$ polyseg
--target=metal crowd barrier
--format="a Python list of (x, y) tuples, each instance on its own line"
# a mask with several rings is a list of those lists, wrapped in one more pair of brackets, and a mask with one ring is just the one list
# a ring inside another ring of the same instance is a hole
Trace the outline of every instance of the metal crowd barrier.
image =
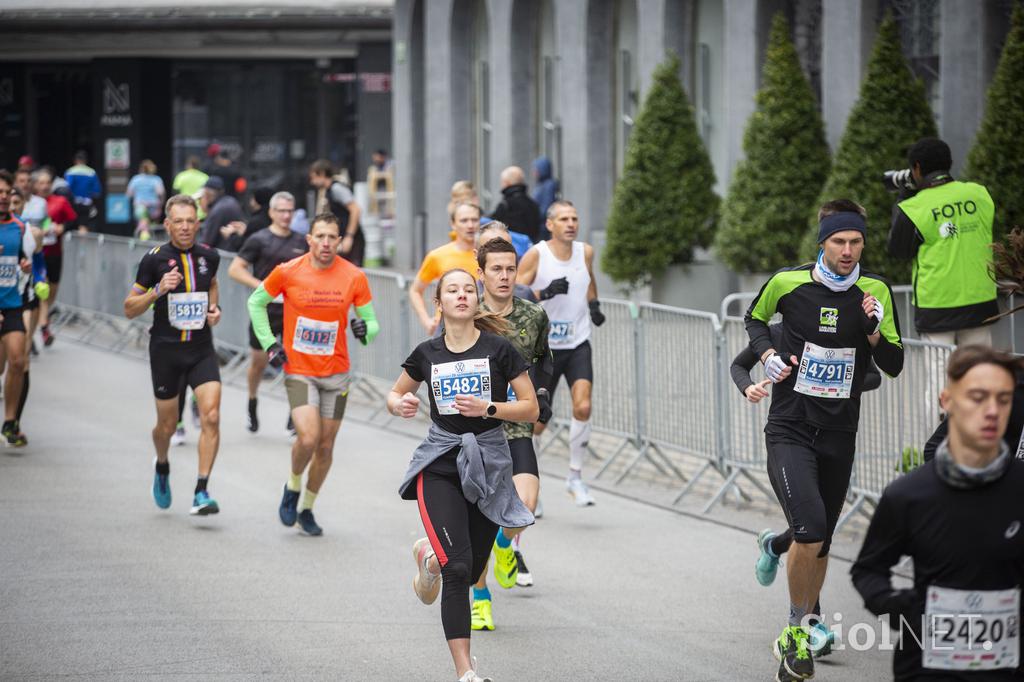
[[(720, 484), (702, 509), (708, 513), (730, 490), (745, 499), (750, 486), (773, 498), (763, 479), (766, 464), (763, 431), (769, 401), (753, 406), (737, 393), (728, 371), (733, 357), (748, 344), (740, 314), (754, 294), (734, 294), (723, 300), (720, 315), (647, 303), (607, 300), (601, 303), (608, 321), (592, 334), (595, 379), (590, 423), (606, 445), (591, 451), (601, 463), (597, 476), (614, 473), (618, 485), (643, 465), (664, 484), (683, 486), (673, 502), (677, 503), (708, 475), (720, 477)], [(919, 451), (939, 420), (937, 398), (951, 348), (905, 339), (905, 369), (896, 381), (885, 377), (879, 390), (864, 394), (851, 491), (851, 507), (842, 521), (871, 507), (887, 484), (920, 459)], [(114, 328), (123, 340), (114, 350), (143, 337), (150, 313), (135, 321), (124, 321), (122, 301), (134, 280), (138, 262), (155, 243), (108, 236), (68, 234), (64, 242), (65, 263), (59, 304), (94, 317), (88, 324)], [(427, 336), (409, 307), (407, 279), (392, 272), (366, 270), (382, 332), (369, 347), (349, 341), (356, 387), (383, 406), (384, 387), (393, 382), (412, 347)], [(229, 279), (226, 271), (234, 254), (223, 253), (218, 277), (223, 318), (213, 333), (218, 347), (230, 359), (224, 373), (243, 369), (248, 358), (248, 288)], [(564, 383), (555, 394), (555, 416), (545, 448), (565, 442), (572, 406)], [(697, 472), (684, 472), (686, 458)], [(912, 327), (911, 319), (900, 319), (903, 327)], [(897, 302), (903, 316), (905, 298)]]

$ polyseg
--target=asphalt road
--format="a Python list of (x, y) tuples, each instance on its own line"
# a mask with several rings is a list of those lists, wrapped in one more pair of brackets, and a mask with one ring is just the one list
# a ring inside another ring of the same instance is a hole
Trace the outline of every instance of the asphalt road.
[[(244, 430), (244, 393), (225, 387), (221, 451), (209, 487), (223, 512), (201, 520), (187, 515), (196, 470), (195, 431), (191, 426), (187, 445), (171, 451), (173, 508), (161, 512), (151, 500), (153, 406), (147, 365), (139, 361), (60, 341), (32, 366), (32, 393), (23, 424), (31, 442), (26, 449), (0, 451), (0, 678), (4, 680), (63, 679), (193, 679), (455, 680), (441, 630), (438, 605), (422, 606), (411, 592), (411, 543), (423, 533), (414, 503), (401, 501), (396, 492), (415, 440), (349, 420), (339, 436), (334, 467), (314, 509), (325, 535), (312, 539), (278, 523), (276, 509), (289, 466), (285, 403), (275, 398), (260, 402), (264, 431), (254, 436)], [(497, 630), (472, 637), (481, 672), (497, 680), (770, 680), (777, 668), (769, 646), (784, 624), (788, 604), (782, 576), (770, 589), (753, 580), (754, 542), (749, 534), (600, 492), (595, 508), (572, 507), (559, 478), (542, 478), (545, 517), (525, 534), (523, 548), (537, 584), (505, 592), (492, 583)], [(839, 652), (819, 663), (816, 680), (878, 680), (888, 678), (891, 654), (876, 650)], [(821, 600), (828, 612), (841, 611), (843, 624), (865, 621), (881, 632), (850, 585), (847, 563), (835, 562)]]

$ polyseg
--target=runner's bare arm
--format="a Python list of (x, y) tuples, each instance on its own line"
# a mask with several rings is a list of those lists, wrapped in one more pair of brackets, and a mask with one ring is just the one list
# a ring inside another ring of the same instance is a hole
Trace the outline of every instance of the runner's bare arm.
[[(531, 247), (519, 262), (517, 270), (516, 283), (528, 286), (532, 285), (536, 278), (538, 264), (539, 262), (539, 253), (535, 247)], [(534, 291), (535, 296), (539, 297), (538, 293)]]
[(410, 305), (417, 316), (422, 326), (426, 329), (428, 334), (433, 334), (436, 324), (435, 319), (428, 314), (424, 300), (423, 295), (429, 285), (416, 277), (409, 289)]
[(598, 299), (598, 294), (596, 280), (594, 276), (593, 265), (594, 250), (590, 244), (584, 244), (584, 252), (585, 260), (590, 280), (587, 293), (587, 302)]
[(251, 264), (240, 256), (236, 256), (232, 261), (229, 267), (228, 274), (230, 278), (252, 289), (254, 289), (259, 286), (260, 280), (253, 276), (249, 268)]
[(209, 305), (207, 315), (207, 324), (211, 327), (215, 326), (221, 320), (221, 311), (219, 305), (219, 283), (215, 276), (211, 281), (210, 288), (208, 293)]
[(393, 415), (408, 418), (414, 417), (418, 412), (420, 401), (415, 395), (421, 383), (414, 380), (404, 370), (389, 393), (386, 400), (388, 412)]

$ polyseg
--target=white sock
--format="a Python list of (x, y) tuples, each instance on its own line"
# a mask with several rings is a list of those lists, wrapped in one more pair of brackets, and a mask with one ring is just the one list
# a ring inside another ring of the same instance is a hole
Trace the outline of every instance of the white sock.
[(587, 446), (591, 431), (591, 427), (589, 421), (582, 421), (572, 418), (569, 435), (570, 457), (569, 468), (578, 472), (582, 470), (583, 465), (587, 452)]

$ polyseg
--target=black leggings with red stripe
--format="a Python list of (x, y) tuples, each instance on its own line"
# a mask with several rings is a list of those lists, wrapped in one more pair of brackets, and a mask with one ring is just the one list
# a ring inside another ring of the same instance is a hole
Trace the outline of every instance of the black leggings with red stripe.
[(464, 497), (455, 461), (456, 450), (431, 463), (419, 476), (417, 482), (417, 496), (420, 515), (432, 547), (442, 568), (441, 618), (446, 640), (469, 638), (471, 631), (471, 616), (469, 590), (485, 569), (499, 526), (487, 519), (474, 504), (469, 503)]

